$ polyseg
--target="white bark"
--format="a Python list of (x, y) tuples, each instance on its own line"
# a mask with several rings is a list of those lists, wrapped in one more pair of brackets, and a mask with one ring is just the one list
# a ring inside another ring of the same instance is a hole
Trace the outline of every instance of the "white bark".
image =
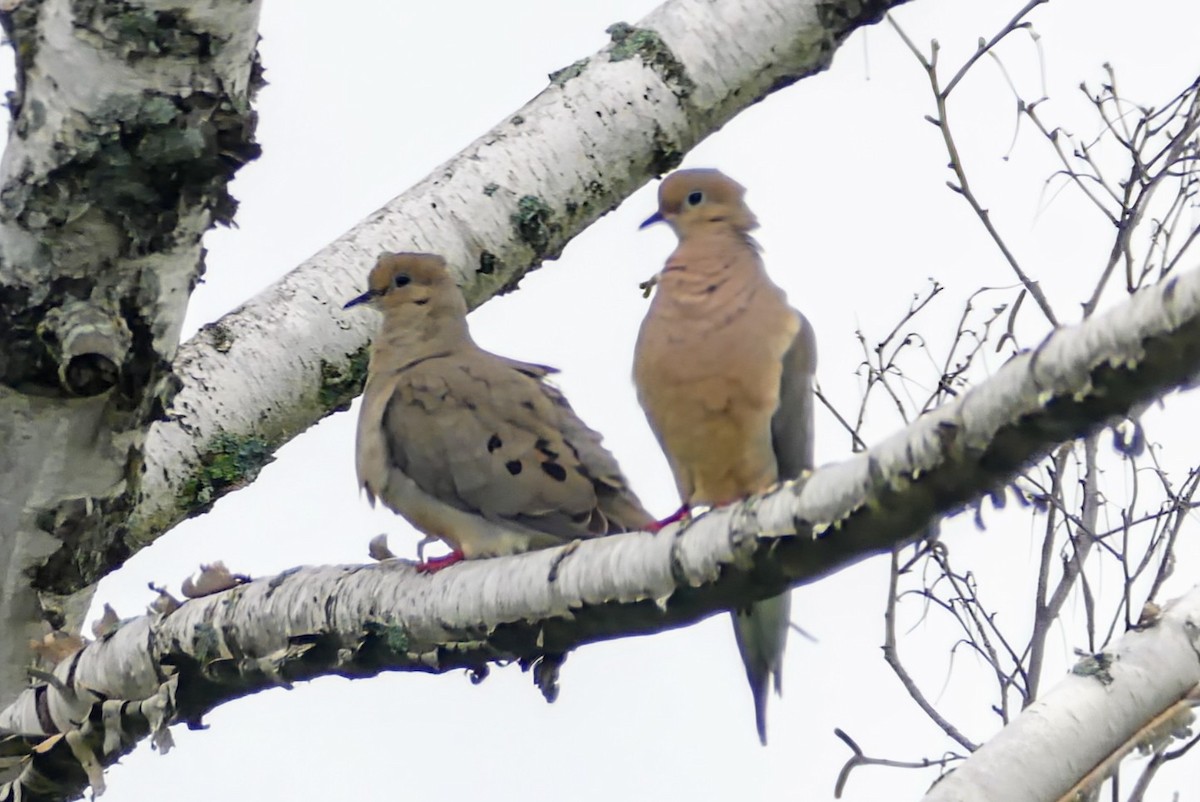
[[(1118, 757), (1136, 747), (1158, 750), (1191, 724), (1193, 699), (1186, 698), (1200, 686), (1200, 586), (1168, 605), (1160, 618), (1145, 630), (1128, 632), (1115, 646), (1098, 655), (1084, 657), (1066, 677), (931, 789), (924, 802), (1046, 802), (1075, 797), (1076, 784), (1116, 753)], [(1089, 778), (1095, 788), (1115, 767), (1114, 762)]]
[[(185, 604), (171, 615), (136, 618), (59, 665), (54, 671), (63, 688), (32, 689), (0, 714), (0, 727), (30, 734), (48, 734), (82, 720), (98, 693), (111, 700), (169, 699), (171, 716), (191, 720), (217, 704), (269, 686), (329, 673), (360, 677), (384, 670), (442, 671), (463, 666), (481, 672), (494, 659), (551, 660), (581, 643), (683, 625), (733, 605), (766, 597), (909, 539), (933, 517), (951, 514), (1066, 438), (1084, 433), (1134, 405), (1188, 379), (1200, 362), (1200, 269), (1148, 289), (1106, 314), (1053, 334), (1037, 349), (1010, 360), (994, 377), (863, 454), (746, 502), (713, 511), (685, 527), (607, 537), (514, 557), (469, 562), (426, 578), (402, 560), (373, 565), (303, 568)], [(119, 721), (90, 723), (85, 733), (100, 762), (112, 761), (129, 738), (156, 729), (139, 713), (130, 732), (103, 729), (126, 726)], [(1162, 712), (1161, 699), (1177, 699), (1181, 682), (1172, 672), (1161, 682), (1149, 661), (1141, 683), (1161, 686), (1140, 711)], [(1092, 765), (1073, 764), (1078, 776)]]
[(120, 537), (141, 467), (140, 448), (151, 421), (160, 416), (176, 386), (166, 366), (174, 358), (188, 295), (202, 269), (200, 235), (216, 220), (228, 221), (234, 204), (224, 190), (239, 162), (254, 155), (249, 97), (253, 87), (258, 2), (214, 0), (186, 4), (154, 0), (137, 5), (46, 0), (38, 3), (6, 2), (2, 22), (17, 51), (19, 74), (10, 135), (0, 170), (0, 344), (0, 582), (0, 699), (10, 699), (23, 684), (29, 637), (41, 637), (40, 618), (69, 622), (82, 616), (63, 598), (129, 554)]

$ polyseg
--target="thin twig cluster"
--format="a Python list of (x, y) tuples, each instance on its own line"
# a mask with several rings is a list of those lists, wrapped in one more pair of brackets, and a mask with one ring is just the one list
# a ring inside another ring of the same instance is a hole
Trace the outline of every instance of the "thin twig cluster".
[[(933, 333), (921, 334), (922, 313), (935, 307), (944, 288), (937, 280), (917, 295), (892, 328), (876, 336), (860, 331), (862, 391), (858, 411), (848, 415), (820, 397), (860, 451), (866, 438), (863, 426), (893, 415), (905, 424), (947, 400), (988, 370), (989, 355), (1011, 356), (1060, 324), (1066, 304), (1077, 304), (1085, 318), (1094, 314), (1106, 294), (1131, 294), (1171, 273), (1189, 256), (1200, 231), (1197, 196), (1200, 185), (1200, 78), (1159, 107), (1138, 104), (1120, 95), (1115, 68), (1106, 64), (1099, 89), (1081, 85), (1099, 124), (1098, 134), (1083, 138), (1049, 122), (1050, 100), (1043, 87), (1035, 101), (1024, 98), (1004, 65), (998, 46), (1023, 34), (1035, 45), (1040, 64), (1040, 40), (1028, 18), (1045, 0), (1030, 0), (1004, 27), (950, 73), (941, 66), (937, 41), (923, 52), (893, 19), (888, 20), (928, 77), (936, 111), (926, 119), (937, 128), (949, 160), (949, 188), (964, 200), (1017, 281), (1011, 288), (980, 287), (965, 303), (948, 346), (940, 354)], [(989, 599), (999, 595), (968, 567), (959, 564), (933, 528), (918, 545), (894, 552), (885, 607), (883, 657), (919, 710), (946, 734), (945, 753), (906, 760), (870, 757), (846, 732), (836, 733), (853, 751), (834, 790), (839, 797), (853, 769), (864, 765), (947, 770), (974, 751), (987, 733), (970, 734), (904, 659), (902, 622), (947, 624), (948, 684), (957, 672), (976, 678), (974, 697), (1003, 723), (1037, 699), (1048, 665), (1062, 666), (1064, 643), (1076, 644), (1081, 657), (1099, 653), (1151, 611), (1176, 563), (1176, 547), (1196, 502), (1200, 466), (1174, 473), (1162, 464), (1166, 447), (1151, 440), (1137, 417), (1115, 424), (1110, 433), (1066, 444), (974, 508), (978, 529), (1029, 528), (1039, 545), (1025, 581), (1033, 592), (1027, 615), (1008, 609), (1002, 618)], [(1062, 167), (1047, 179), (1046, 188), (1077, 191), (1112, 227), (1112, 244), (1107, 261), (1094, 267), (1094, 279), (1080, 298), (1048, 298), (1028, 260), (1012, 247), (973, 183), (955, 131), (952, 99), (966, 77), (986, 60), (997, 65), (1017, 99), (1017, 125), (1028, 119)], [(1140, 801), (1161, 766), (1188, 753), (1197, 737), (1172, 750), (1168, 738), (1157, 740), (1126, 798)], [(1091, 791), (1111, 777), (1113, 800), (1119, 797), (1119, 762), (1130, 748), (1095, 770), (1080, 791)]]

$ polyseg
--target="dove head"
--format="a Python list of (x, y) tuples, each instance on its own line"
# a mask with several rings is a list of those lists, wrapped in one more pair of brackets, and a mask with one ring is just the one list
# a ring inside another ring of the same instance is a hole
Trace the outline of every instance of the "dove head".
[(441, 256), (423, 253), (386, 253), (380, 256), (368, 277), (368, 290), (345, 304), (346, 308), (366, 303), (384, 313), (397, 312), (407, 315), (446, 313), (466, 314), (466, 305)]
[(756, 218), (742, 200), (746, 190), (739, 184), (715, 169), (690, 169), (676, 171), (663, 180), (659, 188), (659, 209), (642, 224), (642, 228), (658, 222), (666, 221), (681, 239), (694, 232), (719, 227), (728, 227), (740, 233), (749, 232), (758, 226)]
[(366, 303), (384, 314), (382, 331), (376, 339), (376, 350), (392, 350), (400, 357), (421, 351), (440, 348), (470, 339), (466, 321), (467, 307), (463, 297), (453, 280), (442, 257), (424, 253), (384, 253), (368, 275), (368, 291), (346, 303), (344, 309)]

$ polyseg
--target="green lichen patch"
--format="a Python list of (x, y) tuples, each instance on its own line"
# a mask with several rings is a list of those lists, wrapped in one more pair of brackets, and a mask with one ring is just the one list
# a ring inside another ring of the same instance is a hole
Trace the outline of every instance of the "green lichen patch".
[(5, 212), (26, 228), (48, 230), (47, 243), (56, 241), (52, 232), (65, 230), (88, 213), (90, 226), (112, 234), (112, 245), (105, 240), (102, 255), (131, 258), (174, 248), (182, 217), (207, 209), (215, 222), (229, 224), (237, 206), (226, 187), (240, 165), (259, 156), (260, 148), (252, 139), (257, 119), (244, 100), (197, 92), (184, 96), (143, 92), (132, 95), (114, 95), (94, 113), (86, 130), (77, 131), (73, 140), (60, 149), (62, 161), (43, 176), (29, 175), (5, 185), (2, 198)]
[(518, 202), (518, 209), (511, 219), (521, 240), (530, 246), (538, 256), (545, 257), (550, 244), (561, 235), (561, 226), (557, 223), (552, 208), (540, 198), (532, 195), (525, 195)]
[(384, 621), (367, 621), (365, 625), (365, 630), (358, 644), (355, 662), (361, 667), (368, 670), (393, 664), (400, 658), (404, 658), (409, 651), (411, 639), (406, 629), (397, 623)]
[(695, 90), (695, 83), (688, 77), (686, 68), (675, 56), (656, 31), (648, 28), (639, 28), (624, 22), (617, 22), (606, 29), (612, 41), (609, 51), (610, 62), (619, 62), (635, 57), (640, 57), (645, 65), (659, 73), (665, 81), (673, 86), (676, 94), (681, 98), (686, 98)]
[(197, 622), (191, 629), (192, 638), (191, 653), (201, 666), (206, 666), (211, 663), (222, 660), (224, 656), (220, 644), (221, 640), (215, 626), (208, 620)]
[(348, 409), (353, 399), (361, 394), (366, 378), (369, 359), (369, 348), (365, 346), (346, 356), (347, 360), (340, 362), (330, 362), (322, 360), (320, 364), (320, 385), (318, 398), (322, 408), (331, 413)]
[(190, 476), (181, 489), (181, 502), (191, 516), (208, 511), (218, 497), (252, 482), (264, 466), (273, 461), (272, 449), (265, 439), (254, 435), (240, 436), (223, 432), (214, 437)]
[(551, 83), (557, 86), (562, 86), (568, 81), (580, 75), (588, 65), (589, 59), (585, 58), (565, 67), (550, 73), (548, 77)]
[(1111, 672), (1115, 659), (1107, 653), (1103, 652), (1092, 654), (1077, 652), (1080, 658), (1070, 671), (1077, 676), (1093, 677), (1103, 685), (1109, 685), (1114, 681)]
[(379, 638), (390, 651), (400, 654), (407, 650), (409, 646), (409, 635), (403, 627), (395, 623), (375, 622), (366, 622), (366, 629), (367, 635)]
[(194, 25), (185, 7), (174, 9), (151, 9), (119, 0), (77, 0), (73, 3), (75, 14), (74, 23), (78, 36), (91, 38), (131, 62), (145, 58), (172, 56), (206, 61), (218, 52), (225, 43), (208, 31)]

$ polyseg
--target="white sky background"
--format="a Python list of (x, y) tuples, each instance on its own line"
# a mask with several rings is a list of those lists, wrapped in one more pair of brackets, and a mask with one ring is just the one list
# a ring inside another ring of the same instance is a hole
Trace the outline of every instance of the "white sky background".
[[(355, 682), (331, 678), (234, 702), (207, 716), (207, 732), (174, 731), (179, 748), (164, 757), (143, 748), (108, 772), (109, 800), (326, 799), (390, 800), (402, 797), (505, 800), (720, 799), (829, 799), (847, 751), (831, 732), (841, 726), (873, 756), (901, 759), (933, 758), (950, 745), (912, 703), (880, 658), (887, 561), (881, 556), (796, 592), (793, 615), (820, 643), (792, 637), (782, 699), (772, 699), (769, 748), (757, 745), (750, 699), (725, 615), (677, 632), (585, 647), (563, 667), (561, 699), (550, 707), (516, 666), (497, 670), (479, 687), (462, 675), (393, 674)], [(639, 20), (655, 1), (428, 3), (359, 2), (337, 9), (308, 0), (266, 3), (260, 32), (269, 85), (259, 96), (261, 159), (244, 168), (235, 184), (239, 228), (209, 234), (208, 275), (194, 296), (186, 335), (239, 304), (425, 175), (546, 86), (546, 74), (592, 53), (607, 42), (607, 24)], [(948, 287), (921, 328), (935, 339), (947, 336), (966, 296), (981, 285), (1008, 286), (1016, 282), (964, 202), (944, 186), (948, 173), (925, 75), (888, 26), (881, 25), (856, 34), (822, 76), (799, 82), (745, 113), (690, 154), (684, 166), (717, 166), (748, 187), (768, 268), (815, 325), (821, 350), (819, 380), (840, 409), (854, 410), (859, 397), (857, 326), (873, 344), (933, 277)], [(645, 306), (636, 285), (656, 271), (674, 244), (666, 227), (639, 233), (636, 225), (655, 208), (652, 185), (608, 215), (509, 295), (471, 316), (476, 339), (501, 354), (562, 367), (561, 385), (582, 417), (600, 431), (651, 510), (662, 515), (678, 506), (669, 474), (637, 407), (629, 377), (633, 340)], [(370, 536), (387, 530), (393, 550), (411, 556), (416, 534), (391, 513), (370, 510), (357, 493), (353, 464), (354, 414), (338, 414), (283, 448), (255, 485), (220, 501), (212, 513), (182, 524), (101, 584), (97, 599), (133, 616), (150, 600), (147, 581), (175, 586), (200, 563), (223, 558), (233, 569), (261, 576), (299, 564), (363, 561)], [(1055, 167), (1049, 148), (1026, 122), (1008, 161), (1017, 104), (994, 63), (985, 59), (953, 96), (952, 120), (975, 187), (1029, 272), (1042, 281), (1062, 318), (1073, 321), (1109, 248), (1111, 231), (1072, 191), (1043, 192), (1042, 183)], [(1100, 130), (1076, 86), (1103, 81), (1102, 62), (1116, 66), (1123, 94), (1147, 105), (1165, 102), (1197, 75), (1200, 5), (1188, 0), (1054, 0), (1033, 15), (1045, 57), (1048, 120), (1084, 134)], [(1029, 616), (1029, 567), (1037, 556), (1040, 519), (990, 514), (986, 533), (961, 525), (945, 536), (958, 563), (976, 568), (991, 598), (1014, 623)], [(954, 664), (965, 673), (948, 684), (946, 644), (920, 629), (901, 646), (927, 691), (973, 739), (983, 741), (999, 722), (987, 709), (995, 696), (964, 651)], [(1020, 1), (916, 0), (896, 14), (916, 42), (941, 41), (943, 64), (956, 66), (1020, 7)], [(846, 799), (916, 798), (935, 774), (867, 767), (852, 774)], [(1037, 51), (1020, 34), (1000, 52), (1027, 99), (1041, 95)], [(1157, 798), (1199, 799), (1194, 759), (1159, 780)], [(828, 414), (818, 418), (818, 463), (848, 457), (850, 443)], [(1051, 684), (1076, 643), (1057, 637), (1062, 649), (1046, 678)], [(1035, 343), (1041, 322), (1026, 300), (1026, 346)], [(898, 419), (879, 414), (869, 442), (895, 429)], [(1192, 584), (1181, 570), (1167, 599)], [(1175, 397), (1170, 408), (1192, 409), (1193, 398)]]

